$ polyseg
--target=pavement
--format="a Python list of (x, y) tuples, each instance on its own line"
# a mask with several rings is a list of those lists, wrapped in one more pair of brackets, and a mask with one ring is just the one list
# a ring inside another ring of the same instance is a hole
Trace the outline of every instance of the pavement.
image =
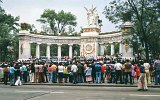
[(137, 91), (137, 87), (90, 87), (82, 85), (80, 86), (63, 86), (41, 85), (28, 85), (16, 86), (12, 86), (0, 84), (0, 100), (159, 100), (160, 98), (160, 89), (158, 88), (149, 88), (149, 90), (147, 91)]
[[(82, 86), (97, 87), (137, 87), (137, 84), (129, 85), (131, 84), (124, 85), (126, 84), (118, 84), (104, 83), (98, 84), (92, 83), (88, 84), (90, 83), (79, 83), (75, 84), (69, 83), (23, 83), (23, 85), (47, 85), (62, 86)], [(160, 88), (160, 85), (148, 85), (148, 87), (155, 88)]]
[[(90, 83), (79, 83), (75, 84), (71, 83), (21, 83), (24, 85), (41, 85), (45, 86), (43, 85), (50, 86), (80, 86), (95, 87), (137, 87), (137, 83), (130, 85), (131, 84), (124, 85), (126, 84), (119, 84), (105, 83), (98, 84), (92, 83), (88, 84)], [(149, 88), (160, 88), (160, 85), (154, 85), (154, 83), (150, 84), (152, 85), (148, 85)], [(0, 84), (3, 84), (3, 82), (0, 82)]]

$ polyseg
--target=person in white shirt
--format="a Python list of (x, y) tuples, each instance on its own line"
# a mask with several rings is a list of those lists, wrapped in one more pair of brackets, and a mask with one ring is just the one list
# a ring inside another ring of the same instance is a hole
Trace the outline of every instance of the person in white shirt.
[(73, 84), (76, 84), (77, 82), (77, 74), (78, 68), (76, 64), (74, 62), (71, 67), (71, 71), (73, 72)]
[(145, 59), (145, 61), (143, 65), (145, 67), (146, 77), (147, 84), (151, 84), (150, 73), (149, 71), (150, 65)]
[(117, 84), (118, 79), (120, 78), (120, 84), (124, 83), (122, 81), (122, 65), (118, 59), (117, 62), (114, 66), (115, 68), (115, 72), (116, 76), (115, 83)]
[(64, 67), (61, 62), (60, 64), (59, 62), (58, 71), (58, 79), (59, 83), (62, 83), (63, 81), (63, 75)]

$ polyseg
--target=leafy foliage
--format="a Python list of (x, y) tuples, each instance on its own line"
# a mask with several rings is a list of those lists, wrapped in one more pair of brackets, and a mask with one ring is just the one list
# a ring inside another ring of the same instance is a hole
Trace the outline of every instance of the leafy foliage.
[(67, 13), (63, 11), (63, 10), (57, 13), (54, 11), (56, 10), (46, 9), (41, 16), (41, 18), (36, 21), (38, 21), (49, 26), (50, 26), (51, 29), (55, 36), (56, 35), (62, 35), (62, 33), (66, 32), (66, 27), (69, 26), (76, 26), (77, 22), (76, 21), (76, 17), (72, 14), (69, 12), (67, 12)]
[[(110, 5), (105, 7), (104, 12), (103, 12), (108, 19), (112, 22), (115, 23), (128, 21), (128, 20), (132, 22), (133, 24), (133, 28), (132, 33), (137, 34), (135, 35), (139, 38), (138, 41), (133, 41), (138, 43), (139, 40), (141, 44), (139, 45), (137, 49), (140, 48), (144, 48), (146, 59), (149, 59), (149, 53), (153, 54), (154, 56), (155, 52), (159, 54), (160, 54), (159, 47), (160, 49), (160, 45), (158, 45), (159, 41), (160, 41), (159, 36), (160, 38), (160, 30), (158, 27), (160, 23), (160, 20), (158, 20), (160, 15), (160, 1), (158, 0), (115, 0), (111, 2), (110, 1)], [(157, 50), (152, 47), (158, 47), (158, 49)], [(134, 52), (139, 54), (138, 50), (133, 50), (138, 52)], [(156, 37), (156, 41), (155, 43), (155, 39)], [(134, 37), (133, 40), (135, 40)], [(133, 45), (134, 47), (134, 44)]]
[(0, 6), (0, 53), (1, 51), (0, 61), (5, 61), (10, 58), (10, 60), (17, 57), (18, 53), (17, 54), (17, 49), (13, 48), (16, 47), (18, 47), (17, 44), (18, 46), (17, 41), (18, 43), (18, 38), (16, 34), (18, 30), (17, 30), (16, 26), (18, 26), (17, 20), (18, 22), (19, 18), (20, 17), (13, 17), (12, 15), (8, 14), (5, 13), (5, 9), (4, 11)]

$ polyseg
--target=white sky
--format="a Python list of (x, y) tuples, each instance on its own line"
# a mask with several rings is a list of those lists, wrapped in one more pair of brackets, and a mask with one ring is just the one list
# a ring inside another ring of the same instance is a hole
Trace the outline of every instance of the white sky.
[(41, 24), (35, 20), (39, 19), (41, 14), (43, 13), (44, 9), (53, 9), (58, 12), (59, 11), (63, 10), (66, 12), (70, 12), (75, 15), (76, 15), (77, 19), (77, 23), (76, 30), (78, 32), (80, 31), (80, 27), (84, 27), (87, 22), (86, 9), (85, 11), (84, 7), (91, 8), (92, 6), (97, 7), (97, 9), (99, 16), (102, 21), (103, 26), (102, 27), (102, 32), (108, 32), (115, 31), (119, 30), (115, 28), (115, 25), (110, 22), (106, 19), (104, 14), (101, 13), (104, 11), (105, 4), (106, 6), (111, 0), (1, 0), (3, 1), (2, 6), (8, 14), (12, 14), (14, 16), (20, 16), (20, 22), (26, 22), (30, 24), (34, 24), (38, 30), (39, 28), (40, 30)]

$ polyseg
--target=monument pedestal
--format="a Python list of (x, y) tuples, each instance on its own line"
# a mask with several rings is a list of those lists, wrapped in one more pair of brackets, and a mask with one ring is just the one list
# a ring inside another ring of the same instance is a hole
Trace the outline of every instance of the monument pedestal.
[(98, 36), (100, 32), (100, 28), (98, 26), (94, 25), (91, 25), (83, 28), (83, 33), (81, 33), (82, 38), (84, 36)]
[(100, 30), (100, 28), (94, 25), (90, 25), (92, 26), (84, 27), (83, 29), (83, 33), (81, 35), (81, 43), (80, 56), (85, 56), (86, 58), (93, 57), (97, 57), (99, 52), (98, 49), (99, 51), (98, 38)]
[(122, 51), (122, 58), (125, 59), (134, 59), (133, 52), (133, 48), (128, 45), (127, 47), (127, 44), (123, 44)]
[[(86, 43), (82, 42), (81, 44), (81, 48), (80, 53), (81, 51), (80, 56), (85, 56), (86, 58), (93, 57), (97, 57), (98, 55), (98, 42), (94, 42), (92, 43), (90, 42)], [(82, 40), (83, 42), (83, 39)]]

